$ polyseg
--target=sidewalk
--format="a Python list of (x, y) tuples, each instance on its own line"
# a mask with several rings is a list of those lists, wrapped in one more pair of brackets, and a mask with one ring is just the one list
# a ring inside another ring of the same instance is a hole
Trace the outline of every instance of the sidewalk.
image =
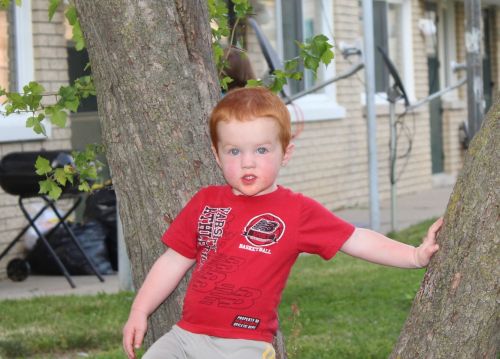
[[(396, 202), (395, 229), (400, 230), (421, 222), (424, 220), (443, 216), (447, 206), (449, 198), (453, 189), (453, 185), (444, 185), (421, 192), (410, 195), (397, 197)], [(364, 208), (354, 208), (335, 211), (336, 215), (352, 223), (358, 227), (364, 227), (368, 228), (370, 225), (370, 211), (368, 206)], [(391, 200), (381, 202), (380, 209), (380, 225), (379, 232), (386, 234), (391, 230)]]
[[(7, 299), (29, 298), (34, 296), (82, 294), (111, 293), (118, 292), (120, 286), (118, 275), (105, 276), (105, 282), (101, 283), (95, 276), (72, 276), (77, 288), (72, 289), (64, 276), (42, 276), (32, 275), (22, 282), (13, 282), (8, 279), (0, 280), (0, 300)], [(443, 185), (417, 194), (397, 197), (397, 229), (403, 229), (427, 219), (443, 216), (453, 187), (453, 185)], [(335, 212), (336, 215), (360, 227), (369, 227), (369, 207), (339, 210)], [(384, 201), (380, 207), (381, 225), (380, 232), (387, 233), (391, 227), (390, 201)]]

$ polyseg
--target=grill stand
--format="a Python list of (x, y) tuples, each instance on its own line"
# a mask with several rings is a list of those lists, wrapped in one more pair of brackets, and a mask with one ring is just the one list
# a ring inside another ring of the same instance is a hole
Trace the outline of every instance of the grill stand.
[[(55, 261), (62, 273), (66, 278), (72, 288), (75, 288), (76, 286), (68, 271), (52, 247), (47, 239), (61, 225), (65, 228), (71, 239), (80, 251), (91, 268), (91, 269), (101, 282), (104, 282), (104, 279), (95, 266), (92, 260), (85, 251), (69, 226), (67, 225), (66, 220), (76, 209), (82, 201), (82, 197), (78, 196), (75, 202), (63, 217), (57, 209), (54, 201), (43, 195), (39, 196), (45, 201), (45, 205), (38, 212), (34, 217), (31, 217), (24, 205), (23, 200), (32, 196), (20, 196), (18, 203), (21, 210), (29, 223), (16, 237), (0, 255), (0, 261), (9, 251), (22, 237), (29, 228), (32, 227)], [(35, 222), (49, 206), (60, 221), (45, 235), (38, 229)]]

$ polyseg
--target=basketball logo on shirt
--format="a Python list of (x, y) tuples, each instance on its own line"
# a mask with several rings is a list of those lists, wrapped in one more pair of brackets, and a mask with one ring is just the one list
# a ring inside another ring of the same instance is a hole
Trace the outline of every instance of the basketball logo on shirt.
[(247, 224), (244, 229), (243, 235), (250, 244), (259, 247), (263, 247), (275, 244), (282, 238), (285, 230), (285, 224), (280, 218), (270, 213), (265, 213), (252, 218)]

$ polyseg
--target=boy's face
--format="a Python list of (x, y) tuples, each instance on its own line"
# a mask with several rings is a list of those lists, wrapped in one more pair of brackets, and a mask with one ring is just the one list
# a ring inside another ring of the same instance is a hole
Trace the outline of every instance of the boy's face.
[(213, 148), (216, 160), (220, 167), (227, 182), (233, 188), (233, 193), (237, 195), (256, 196), (273, 192), (277, 187), (276, 181), (280, 167), (289, 161), (294, 145), (289, 145), (284, 154), (278, 137), (279, 127), (275, 119), (263, 117), (243, 122), (233, 120), (217, 123), (218, 138), (217, 151)]

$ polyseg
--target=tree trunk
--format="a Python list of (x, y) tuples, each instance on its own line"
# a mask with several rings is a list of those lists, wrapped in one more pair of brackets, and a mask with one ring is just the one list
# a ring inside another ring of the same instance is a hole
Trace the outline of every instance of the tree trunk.
[[(211, 38), (206, 0), (189, 1), (119, 0), (93, 1), (75, 0), (86, 42), (97, 92), (100, 119), (106, 154), (117, 195), (128, 253), (131, 261), (133, 281), (136, 287), (140, 286), (154, 261), (165, 251), (159, 239), (164, 231), (183, 206), (201, 186), (223, 182), (211, 152), (207, 128), (207, 120), (211, 109), (221, 94), (212, 55)], [(151, 318), (146, 343), (147, 347), (162, 335), (179, 319), (187, 282), (185, 278), (176, 290)]]
[(467, 154), (462, 172), (457, 181), (450, 199), (445, 216), (444, 225), (438, 237), (440, 249), (432, 261), (413, 304), (412, 309), (391, 358), (413, 359), (456, 358), (497, 358), (500, 340), (499, 299), (500, 265), (499, 260), (499, 232), (500, 149), (499, 147), (500, 97), (490, 111), (481, 129), (471, 143)]
[[(200, 186), (222, 181), (212, 157), (206, 126), (208, 114), (220, 95), (212, 57), (210, 31), (205, 0), (193, 1), (135, 1), (117, 0), (95, 1), (77, 0), (76, 5), (85, 37), (97, 93), (99, 113), (106, 154), (118, 200), (128, 253), (131, 261), (133, 281), (136, 287), (140, 286), (153, 263), (165, 250), (159, 238), (182, 207)], [(163, 306), (151, 318), (148, 343), (160, 337), (179, 317), (186, 283), (185, 279)]]

